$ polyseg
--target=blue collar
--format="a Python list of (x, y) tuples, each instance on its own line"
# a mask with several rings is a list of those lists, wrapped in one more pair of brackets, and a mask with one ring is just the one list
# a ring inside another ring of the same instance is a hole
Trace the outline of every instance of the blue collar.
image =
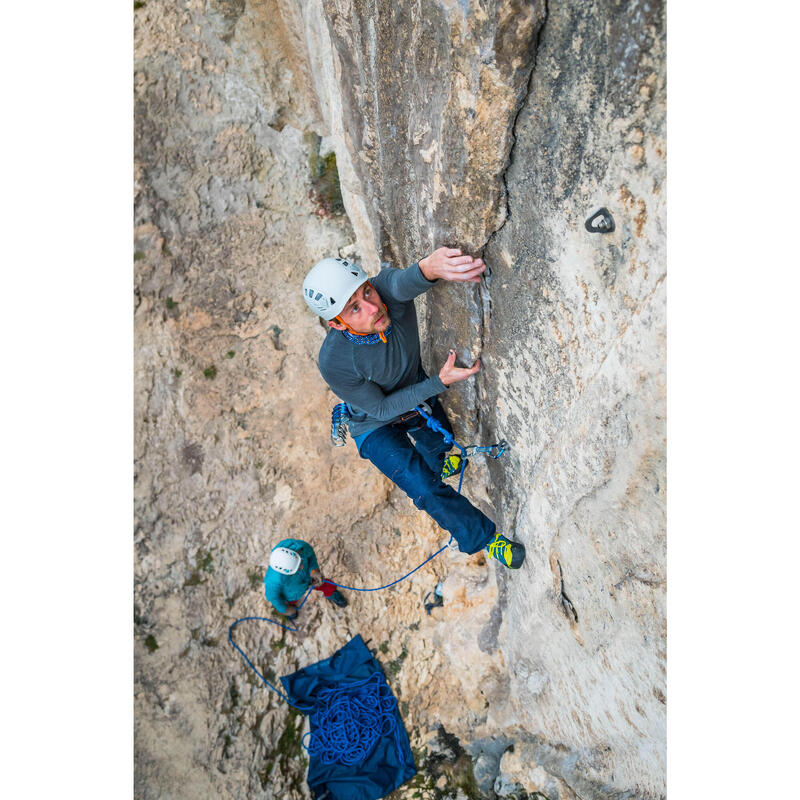
[[(346, 330), (340, 332), (350, 341), (356, 344), (363, 345), (367, 345), (380, 343), (382, 341), (379, 334), (375, 333), (366, 335), (359, 335), (353, 334)], [(392, 330), (391, 324), (384, 333), (384, 337), (388, 337)]]

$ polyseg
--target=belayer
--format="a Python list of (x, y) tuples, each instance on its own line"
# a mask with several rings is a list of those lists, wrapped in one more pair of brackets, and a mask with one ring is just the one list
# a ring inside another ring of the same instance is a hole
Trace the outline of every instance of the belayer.
[(437, 375), (429, 378), (422, 367), (414, 298), (431, 288), (438, 279), (463, 282), (478, 282), (486, 267), (482, 259), (462, 254), (460, 250), (441, 247), (407, 269), (385, 268), (371, 280), (361, 267), (343, 258), (326, 258), (312, 268), (303, 282), (303, 298), (313, 312), (325, 319), (330, 328), (319, 352), (319, 370), (332, 391), (348, 405), (351, 415), (349, 428), (361, 457), (369, 460), (412, 499), (416, 507), (427, 512), (439, 525), (453, 535), (461, 551), (470, 554), (483, 550), (509, 568), (519, 568), (525, 559), (525, 547), (496, 531), (494, 522), (442, 480), (459, 469), (459, 456), (446, 457), (448, 448), (440, 434), (429, 429), (414, 407), (427, 401), (435, 418), (452, 434), (452, 428), (436, 396), (449, 386), (475, 375), (481, 366), (479, 360), (470, 368), (456, 367), (454, 349)]
[(278, 543), (271, 552), (269, 562), (264, 581), (266, 598), (279, 613), (286, 614), (288, 619), (295, 619), (298, 614), (296, 606), (311, 585), (317, 590), (322, 592), (331, 603), (339, 607), (347, 606), (347, 601), (335, 584), (325, 580), (321, 574), (315, 552), (310, 544), (302, 540), (288, 538)]

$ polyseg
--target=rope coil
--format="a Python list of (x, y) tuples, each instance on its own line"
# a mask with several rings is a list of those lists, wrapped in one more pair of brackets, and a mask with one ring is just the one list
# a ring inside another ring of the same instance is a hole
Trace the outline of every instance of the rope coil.
[[(375, 672), (368, 677), (359, 681), (319, 691), (317, 695), (318, 702), (309, 717), (315, 730), (303, 736), (303, 745), (310, 755), (316, 755), (326, 764), (337, 763), (350, 766), (361, 765), (371, 753), (381, 737), (392, 734), (399, 757), (402, 761), (403, 748), (396, 719), (397, 701), (381, 673)], [(311, 742), (306, 745), (306, 737)]]

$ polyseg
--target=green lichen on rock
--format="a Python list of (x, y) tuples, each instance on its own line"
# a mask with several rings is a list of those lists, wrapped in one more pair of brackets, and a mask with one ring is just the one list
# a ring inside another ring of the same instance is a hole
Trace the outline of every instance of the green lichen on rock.
[(299, 758), (302, 753), (301, 739), (302, 719), (302, 715), (300, 711), (294, 708), (289, 707), (285, 727), (277, 744), (277, 753), (281, 756), (292, 759)]
[(213, 557), (210, 551), (198, 550), (195, 559), (196, 563), (196, 567), (192, 572), (189, 578), (184, 583), (184, 587), (191, 587), (199, 585), (206, 581), (201, 573), (214, 574)]
[(305, 770), (308, 763), (302, 747), (302, 730), (303, 726), (302, 713), (294, 708), (289, 708), (285, 722), (285, 727), (274, 749), (266, 752), (264, 768), (257, 773), (262, 785), (265, 789), (269, 778), (277, 765), (283, 778), (296, 791), (301, 793)]
[(309, 151), (309, 168), (311, 187), (309, 197), (317, 206), (317, 213), (321, 216), (327, 216), (340, 215), (345, 213), (338, 173), (335, 153), (331, 152), (324, 156), (320, 155), (321, 138), (312, 131), (307, 131), (304, 135), (304, 139)]
[(394, 677), (400, 672), (403, 663), (408, 654), (404, 647), (403, 649), (398, 657), (387, 664), (387, 671), (390, 676)]
[(150, 653), (152, 653), (157, 650), (159, 646), (155, 638), (152, 634), (148, 634), (144, 641), (145, 646), (146, 646)]
[(207, 573), (214, 573), (213, 557), (210, 551), (199, 550), (196, 557), (197, 561), (197, 567), (201, 570)]

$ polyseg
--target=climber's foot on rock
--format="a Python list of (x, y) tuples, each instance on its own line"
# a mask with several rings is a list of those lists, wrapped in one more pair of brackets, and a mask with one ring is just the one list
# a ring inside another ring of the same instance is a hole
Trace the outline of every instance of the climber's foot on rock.
[(498, 532), (490, 542), (485, 547), (490, 557), (496, 559), (505, 566), (511, 569), (519, 569), (522, 565), (525, 559), (525, 547), (520, 543), (515, 542), (508, 539)]

